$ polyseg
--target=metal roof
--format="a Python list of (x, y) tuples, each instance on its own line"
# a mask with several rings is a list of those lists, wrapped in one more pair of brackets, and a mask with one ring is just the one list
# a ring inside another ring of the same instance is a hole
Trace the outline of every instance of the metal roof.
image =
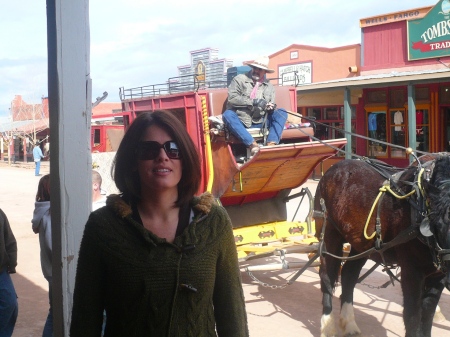
[(389, 73), (373, 74), (327, 81), (301, 85), (301, 86), (296, 87), (297, 92), (316, 92), (342, 89), (347, 88), (352, 89), (374, 87), (383, 87), (387, 85), (398, 85), (417, 84), (441, 82), (450, 82), (450, 71), (449, 67), (444, 69), (421, 70), (419, 71), (399, 72), (393, 71)]
[(7, 122), (2, 121), (0, 124), (0, 132), (6, 132), (13, 131), (19, 133), (29, 133), (34, 131), (38, 132), (43, 130), (49, 127), (49, 121), (48, 117), (43, 119), (39, 120), (32, 121), (34, 120), (12, 121), (5, 121)]
[(14, 131), (19, 128), (29, 123), (31, 122), (29, 120), (21, 121), (15, 121), (11, 122), (10, 120), (6, 121), (5, 121), (2, 120), (1, 124), (0, 122), (0, 132), (3, 132)]

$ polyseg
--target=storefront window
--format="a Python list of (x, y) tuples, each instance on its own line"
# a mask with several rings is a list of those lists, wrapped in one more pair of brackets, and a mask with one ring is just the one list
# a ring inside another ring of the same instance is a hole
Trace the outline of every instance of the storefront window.
[(400, 108), (404, 107), (407, 101), (406, 94), (406, 89), (404, 88), (399, 88), (397, 89), (391, 89), (389, 93), (390, 93), (390, 97), (389, 106), (392, 108)]
[(321, 118), (321, 108), (308, 108), (307, 111), (308, 116), (310, 117), (314, 117), (318, 120), (322, 119)]
[(428, 109), (421, 109), (416, 111), (416, 149), (420, 151), (429, 151), (429, 124)]
[(415, 100), (418, 101), (427, 101), (430, 99), (429, 94), (429, 88), (427, 87), (416, 87), (415, 90)]
[(354, 135), (353, 134), (351, 138), (352, 140), (352, 153), (356, 153), (356, 135), (355, 137), (356, 131), (356, 122), (352, 122), (351, 125), (351, 131)]
[[(350, 107), (350, 113), (352, 117), (352, 119), (356, 119), (356, 107), (352, 105)], [(340, 117), (341, 115), (340, 119), (344, 119), (344, 108), (342, 105), (340, 109), (339, 109), (341, 112)]]
[(439, 97), (441, 105), (442, 104), (450, 104), (450, 86), (446, 85), (447, 86), (441, 86), (440, 89)]
[(386, 98), (386, 90), (376, 90), (372, 91), (368, 91), (366, 97), (366, 103), (372, 104), (373, 103), (386, 103), (387, 99)]
[(325, 123), (323, 124), (317, 124), (316, 127), (315, 133), (315, 137), (321, 140), (324, 140), (328, 139), (328, 133), (329, 127), (326, 126), (329, 124)]
[(326, 107), (328, 108), (324, 108), (324, 119), (327, 120), (336, 120), (340, 119), (340, 116), (339, 111), (337, 107)]
[(352, 121), (354, 119), (356, 119), (356, 107), (354, 106), (352, 106), (350, 107), (351, 111), (351, 117)]
[(339, 131), (340, 130), (344, 130), (344, 123), (331, 123), (331, 126), (334, 128), (331, 128), (331, 139), (333, 139), (345, 137), (345, 135), (344, 133)]
[[(389, 113), (390, 113), (390, 122), (391, 140), (392, 144), (397, 145), (402, 147), (406, 147), (406, 120), (405, 109), (391, 109)], [(405, 157), (406, 153), (404, 149), (398, 148), (391, 146), (391, 157)]]
[(368, 123), (368, 132), (370, 139), (368, 143), (368, 150), (369, 156), (376, 157), (382, 157), (387, 155), (387, 145), (377, 142), (377, 140), (384, 142), (386, 142), (386, 111), (374, 111), (369, 113), (367, 119)]
[[(344, 106), (333, 106), (331, 107), (321, 107), (323, 108), (314, 107), (306, 108), (307, 115), (310, 117), (315, 117), (319, 123), (316, 124), (315, 137), (321, 140), (326, 140), (330, 139), (343, 138), (345, 137), (345, 133), (338, 130), (344, 130)], [(356, 116), (356, 106), (350, 106), (351, 111), (352, 127), (354, 127)]]

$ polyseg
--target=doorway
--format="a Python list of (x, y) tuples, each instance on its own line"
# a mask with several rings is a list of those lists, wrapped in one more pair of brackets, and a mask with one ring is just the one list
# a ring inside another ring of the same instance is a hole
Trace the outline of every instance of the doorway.
[(444, 120), (444, 124), (445, 148), (444, 146), (445, 151), (450, 152), (450, 107), (444, 107), (443, 110)]

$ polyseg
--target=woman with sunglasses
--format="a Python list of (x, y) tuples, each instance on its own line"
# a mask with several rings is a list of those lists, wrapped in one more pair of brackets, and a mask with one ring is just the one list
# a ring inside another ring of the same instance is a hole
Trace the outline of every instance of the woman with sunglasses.
[(116, 155), (113, 170), (113, 177), (121, 195), (108, 196), (107, 205), (92, 213), (86, 225), (80, 248), (75, 285), (70, 337), (82, 337), (99, 336), (102, 328), (102, 312), (106, 310), (106, 319), (105, 337), (116, 336), (156, 337), (169, 336), (227, 336), (231, 337), (248, 336), (245, 304), (231, 223), (226, 211), (216, 203), (212, 195), (206, 193), (196, 197), (201, 181), (200, 159), (194, 145), (183, 124), (169, 112), (157, 111), (150, 113), (143, 113), (133, 122), (123, 138)]

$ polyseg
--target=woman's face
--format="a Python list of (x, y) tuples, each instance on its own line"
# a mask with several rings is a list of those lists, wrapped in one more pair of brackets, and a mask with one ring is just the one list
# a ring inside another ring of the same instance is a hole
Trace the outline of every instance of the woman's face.
[[(141, 159), (138, 158), (138, 171), (141, 183), (141, 191), (142, 195), (150, 193), (150, 195), (156, 192), (168, 191), (172, 190), (177, 193), (177, 187), (182, 175), (182, 164), (181, 159), (172, 159), (177, 152), (173, 147), (179, 144), (174, 144), (171, 136), (164, 130), (157, 126), (152, 125), (146, 130), (140, 142), (147, 142), (151, 141), (156, 142), (161, 145), (165, 144), (166, 149), (160, 148), (155, 150), (155, 147), (153, 146), (153, 151), (147, 146), (143, 152), (147, 159)], [(165, 150), (168, 149), (172, 154), (170, 157)], [(155, 145), (150, 143), (140, 143), (146, 145)], [(171, 141), (173, 143), (166, 143)]]

